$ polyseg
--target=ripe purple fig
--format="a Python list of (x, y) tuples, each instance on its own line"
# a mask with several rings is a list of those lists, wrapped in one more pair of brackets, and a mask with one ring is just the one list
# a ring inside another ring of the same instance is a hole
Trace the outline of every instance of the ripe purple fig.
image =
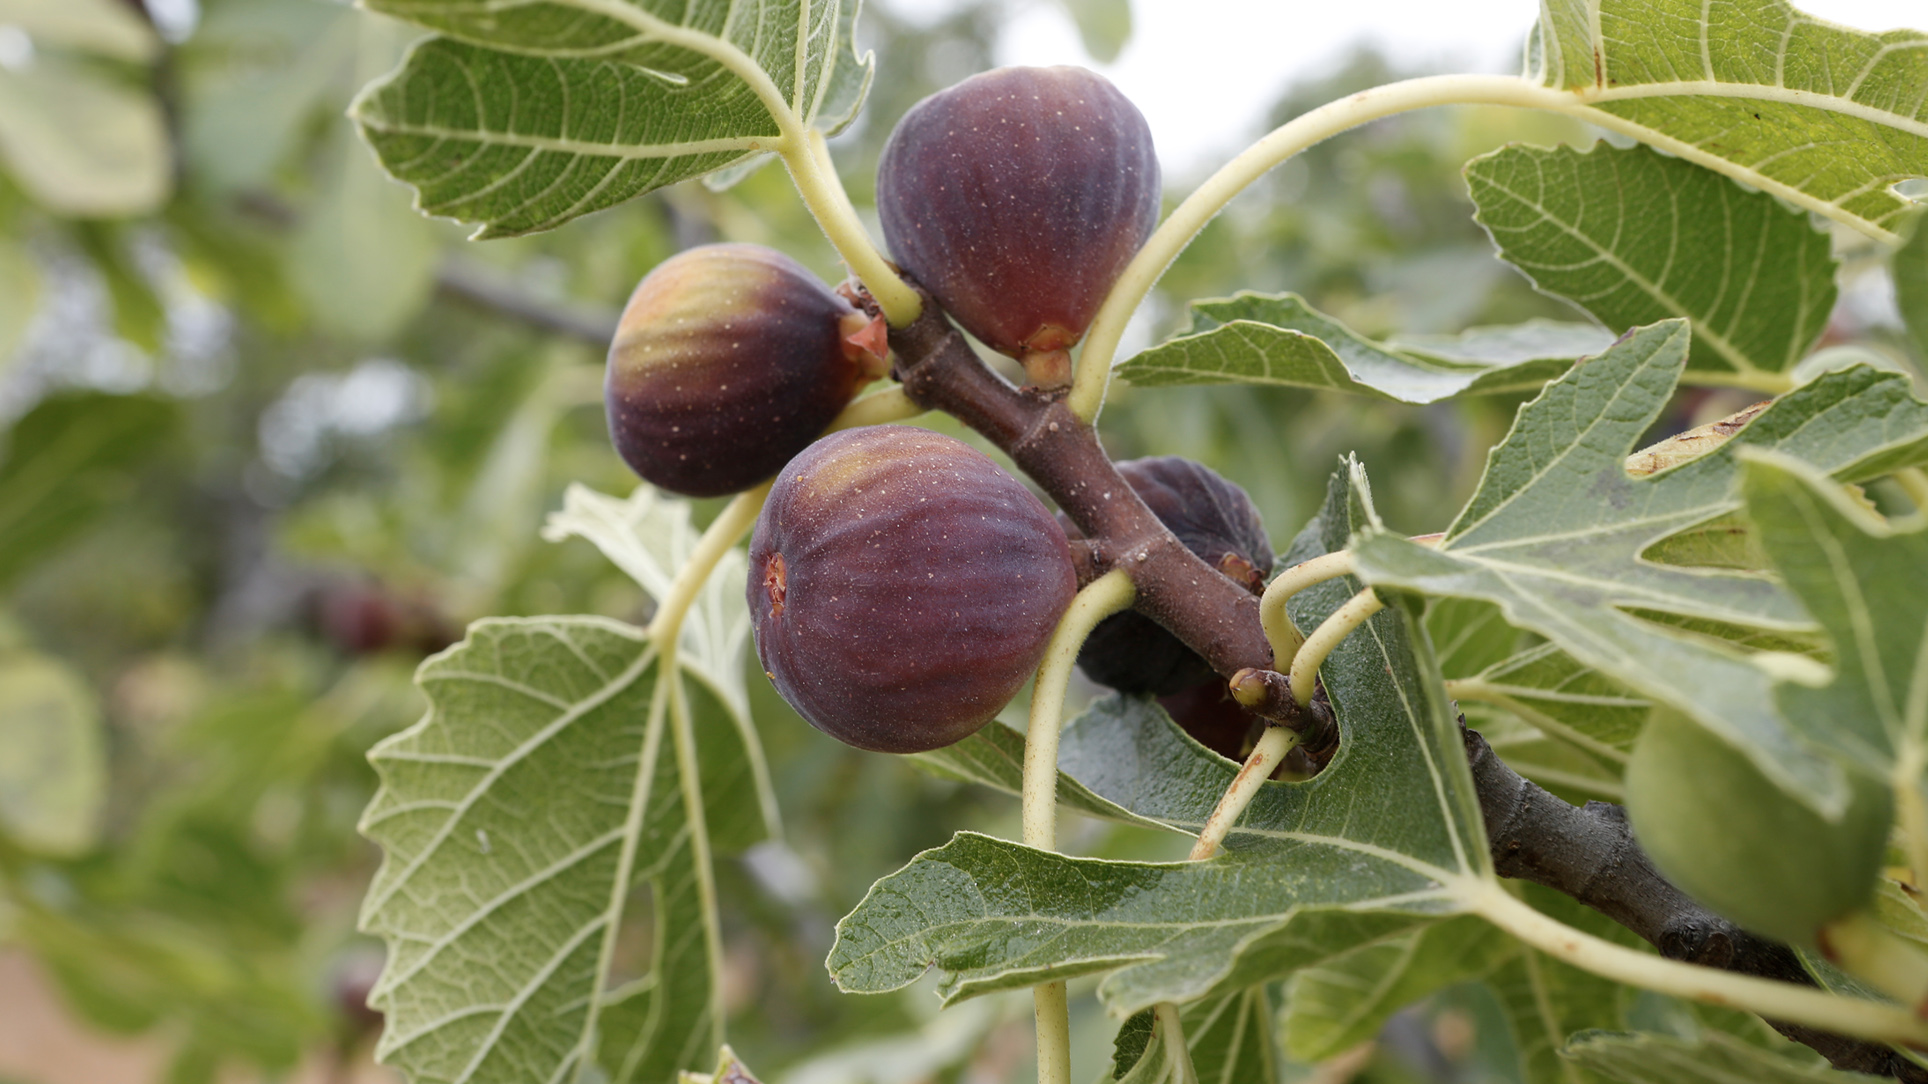
[[(1246, 492), (1205, 466), (1182, 457), (1168, 456), (1118, 462), (1118, 471), (1165, 526), (1194, 554), (1255, 593), (1261, 593), (1274, 557), (1259, 514)], [(1213, 679), (1212, 667), (1171, 633), (1144, 615), (1130, 611), (1110, 616), (1096, 626), (1079, 653), (1077, 665), (1091, 680), (1125, 692), (1171, 696)]]
[(1148, 125), (1140, 112), (1105, 78), (1078, 67), (1014, 67), (982, 73), (931, 96), (910, 109), (895, 128), (880, 158), (877, 201), (885, 238), (895, 259), (968, 331), (994, 349), (1021, 360), (1034, 383), (1050, 388), (1069, 380), (1069, 348), (1082, 337), (1114, 281), (1153, 230), (1159, 209), (1160, 173)]
[(760, 662), (786, 701), (818, 729), (857, 748), (903, 754), (947, 746), (978, 730), (1004, 706), (1039, 664), (1055, 626), (1076, 591), (1076, 578), (1064, 532), (1036, 497), (984, 455), (952, 437), (906, 426), (879, 426), (837, 432), (811, 445), (780, 473), (752, 535), (748, 592)]
[(718, 244), (690, 249), (661, 263), (641, 281), (626, 306), (609, 352), (605, 391), (609, 427), (618, 453), (640, 477), (666, 490), (691, 497), (719, 496), (745, 489), (770, 477), (821, 433), (864, 383), (882, 373), (882, 358), (861, 344), (870, 321), (795, 261), (775, 250), (748, 244)]

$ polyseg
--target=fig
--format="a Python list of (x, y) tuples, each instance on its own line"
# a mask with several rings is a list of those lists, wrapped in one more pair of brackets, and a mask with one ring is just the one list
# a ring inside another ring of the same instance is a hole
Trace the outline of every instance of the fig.
[(951, 744), (976, 731), (1003, 707), (1040, 663), (1052, 631), (1077, 590), (1066, 535), (1036, 497), (986, 456), (954, 438), (917, 428), (887, 425), (831, 433), (799, 454), (779, 475), (752, 534), (748, 593), (759, 660), (784, 699), (819, 730), (861, 749), (898, 753), (921, 752)]
[(873, 323), (787, 255), (755, 244), (716, 244), (690, 249), (663, 262), (642, 279), (626, 305), (609, 351), (605, 387), (607, 417), (614, 445), (627, 464), (646, 481), (683, 496), (708, 497), (738, 492), (767, 479), (823, 432), (862, 385), (882, 373), (882, 361), (863, 332)]
[(973, 76), (916, 104), (904, 115), (886, 144), (879, 164), (877, 202), (885, 238), (893, 257), (966, 330), (997, 351), (1022, 360), (1035, 384), (1057, 386), (1070, 377), (1068, 348), (1080, 340), (1114, 281), (1151, 232), (1159, 210), (1160, 172), (1146, 119), (1108, 80), (1081, 67), (1005, 68)]
[[(1245, 491), (1202, 464), (1175, 455), (1124, 461), (1116, 464), (1118, 471), (1165, 526), (1195, 555), (1256, 593), (1262, 593), (1274, 557), (1258, 511)], [(1096, 626), (1079, 653), (1077, 666), (1089, 679), (1122, 692), (1172, 696), (1215, 678), (1210, 665), (1171, 633), (1143, 614), (1128, 611), (1107, 617)]]
[(1643, 731), (1625, 773), (1627, 809), (1635, 837), (1662, 874), (1701, 903), (1751, 932), (1795, 945), (1813, 946), (1821, 926), (1869, 903), (1876, 886), (1891, 824), (1892, 792), (1880, 780), (1850, 769), (1851, 797), (1843, 817), (1834, 822), (1785, 793), (1738, 750), (1682, 714), (1664, 709), (1655, 711)]

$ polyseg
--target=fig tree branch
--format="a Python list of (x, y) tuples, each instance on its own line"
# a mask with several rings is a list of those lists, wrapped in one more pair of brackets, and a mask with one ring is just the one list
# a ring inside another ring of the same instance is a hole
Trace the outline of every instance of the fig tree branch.
[[(1260, 620), (1258, 598), (1190, 553), (1155, 517), (1110, 463), (1094, 430), (1071, 413), (1060, 395), (1014, 387), (981, 362), (934, 304), (927, 303), (919, 320), (889, 335), (905, 395), (915, 406), (952, 414), (1000, 448), (1053, 498), (1087, 536), (1076, 554), (1082, 583), (1121, 568), (1138, 588), (1137, 608), (1177, 635), (1228, 679), (1249, 669), (1274, 679), (1272, 649)], [(1468, 731), (1467, 750), (1497, 872), (1544, 885), (1594, 908), (1651, 943), (1669, 959), (1812, 987), (1814, 983), (1789, 948), (1748, 934), (1694, 903), (1655, 871), (1633, 840), (1620, 807), (1595, 802), (1577, 810), (1510, 770), (1475, 732)], [(1928, 1073), (1888, 1047), (1800, 1025), (1775, 1023), (1776, 1030), (1818, 1051), (1838, 1067), (1928, 1084)], [(1314, 723), (1311, 713), (1298, 708), (1287, 682), (1245, 676), (1247, 690), (1266, 714), (1301, 730)]]
[[(1623, 807), (1595, 801), (1576, 808), (1517, 774), (1498, 757), (1477, 731), (1464, 730), (1465, 746), (1488, 835), (1490, 853), (1500, 876), (1522, 879), (1559, 891), (1607, 916), (1654, 946), (1665, 957), (1710, 967), (1813, 987), (1814, 982), (1790, 947), (1752, 935), (1702, 907), (1660, 875), (1634, 840)], [(1798, 1024), (1768, 1021), (1778, 1032), (1823, 1054), (1835, 1068), (1892, 1077), (1915, 1084), (1928, 1084), (1928, 1072), (1886, 1045), (1861, 1041)]]

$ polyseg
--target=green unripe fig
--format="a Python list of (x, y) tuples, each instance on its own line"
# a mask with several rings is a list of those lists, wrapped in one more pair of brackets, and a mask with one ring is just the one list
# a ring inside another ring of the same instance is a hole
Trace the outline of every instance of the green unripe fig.
[(882, 374), (882, 358), (863, 343), (872, 322), (789, 256), (751, 244), (716, 244), (690, 249), (663, 262), (641, 281), (625, 308), (609, 354), (604, 396), (612, 439), (623, 459), (641, 478), (671, 492), (692, 497), (720, 496), (746, 489), (770, 477), (825, 430), (864, 382)]
[(1625, 774), (1627, 809), (1636, 839), (1663, 875), (1704, 905), (1753, 933), (1796, 945), (1813, 946), (1821, 926), (1869, 903), (1876, 885), (1891, 825), (1892, 794), (1880, 781), (1850, 769), (1851, 799), (1839, 822), (1830, 821), (1768, 780), (1744, 754), (1677, 711), (1656, 710), (1641, 736)]

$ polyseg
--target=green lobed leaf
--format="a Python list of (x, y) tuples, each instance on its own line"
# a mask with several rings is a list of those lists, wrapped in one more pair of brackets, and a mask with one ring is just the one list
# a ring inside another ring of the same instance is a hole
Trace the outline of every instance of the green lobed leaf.
[(1892, 190), (1896, 183), (1928, 172), (1928, 35), (1909, 29), (1870, 34), (1807, 16), (1781, 0), (1710, 4), (1695, 0), (1546, 0), (1529, 56), (1528, 78), (1578, 94), (1584, 119), (1736, 178), (1752, 186), (1888, 241), (1909, 203)]
[(1361, 947), (1296, 972), (1287, 982), (1280, 1022), (1286, 1053), (1296, 1061), (1322, 1062), (1374, 1037), (1392, 1015), (1408, 1004), (1455, 983), (1483, 976), (1515, 956), (1518, 943), (1478, 916), (1461, 916), (1440, 921), (1392, 939)]
[(1436, 547), (1424, 547), (1374, 527), (1353, 542), (1356, 565), (1365, 581), (1437, 596), (1482, 599), (1499, 605), (1509, 623), (1546, 636), (1573, 657), (1641, 694), (1675, 704), (1749, 755), (1777, 782), (1825, 810), (1838, 809), (1846, 794), (1837, 768), (1812, 753), (1772, 706), (1769, 675), (1728, 645), (1638, 619), (1626, 611), (1639, 610), (1773, 630), (1802, 631), (1809, 621), (1794, 599), (1765, 577), (1717, 569), (1689, 569), (1650, 563), (1640, 557), (1654, 541), (1739, 507), (1734, 488), (1740, 447), (1765, 448), (1795, 455), (1847, 481), (1874, 477), (1928, 456), (1928, 406), (1914, 398), (1904, 377), (1860, 367), (1825, 375), (1783, 396), (1714, 452), (1647, 478), (1630, 477), (1624, 459), (1667, 401), (1686, 359), (1688, 333), (1685, 321), (1672, 320), (1630, 332), (1611, 350), (1574, 368), (1521, 410), (1510, 435), (1492, 451), (1479, 489)]
[[(1280, 1071), (1273, 1033), (1273, 1008), (1266, 986), (1257, 986), (1181, 1006), (1180, 1018), (1195, 1078), (1201, 1084), (1245, 1084), (1278, 1080)], [(1122, 1024), (1115, 1040), (1110, 1079), (1123, 1084), (1177, 1084), (1162, 1033), (1156, 1026), (1152, 1010), (1146, 1010), (1133, 1015)]]
[(351, 111), (388, 172), (416, 188), (421, 211), (481, 223), (478, 238), (542, 231), (648, 191), (748, 161), (815, 127), (838, 130), (853, 117), (871, 78), (872, 61), (852, 46), (858, 0), (813, 4), (800, 0), (618, 0), (544, 0), (507, 6), (483, 0), (371, 0), (369, 7), (446, 34), (417, 44), (396, 72), (365, 89)]
[(1478, 219), (1505, 257), (1543, 291), (1575, 302), (1616, 332), (1674, 316), (1692, 320), (1693, 338), (1687, 371), (1704, 379), (1721, 373), (1757, 386), (1801, 361), (1825, 328), (1837, 295), (1829, 238), (1813, 228), (1806, 213), (1787, 209), (1766, 192), (1748, 192), (1715, 172), (1641, 146), (1621, 149), (1600, 142), (1585, 151), (1512, 145), (1470, 161), (1465, 172)]
[(107, 756), (98, 700), (81, 675), (51, 656), (16, 652), (0, 658), (0, 835), (29, 850), (59, 856), (77, 855), (89, 849), (98, 841), (108, 786)]
[(1573, 1063), (1605, 1079), (1626, 1084), (1729, 1084), (1740, 1079), (1755, 1084), (1871, 1084), (1884, 1078), (1834, 1070), (1815, 1059), (1797, 1059), (1769, 1052), (1723, 1033), (1706, 1031), (1696, 1042), (1663, 1035), (1595, 1032), (1576, 1037), (1561, 1053)]
[[(841, 989), (869, 993), (901, 988), (935, 965), (946, 973), (938, 991), (946, 1000), (1109, 970), (1098, 993), (1115, 1013), (1128, 1013), (1163, 1000), (1183, 1002), (1249, 988), (1360, 944), (1401, 933), (1418, 921), (1459, 910), (1459, 892), (1491, 869), (1470, 778), (1428, 646), (1405, 608), (1393, 607), (1372, 618), (1334, 651), (1322, 673), (1342, 732), (1341, 746), (1326, 769), (1306, 783), (1266, 783), (1226, 839), (1226, 854), (1204, 862), (1150, 863), (1071, 858), (965, 832), (880, 881), (841, 924), (827, 965)], [(1066, 728), (1060, 764), (1094, 793), (1141, 816), (1196, 832), (1238, 768), (1188, 739), (1152, 701), (1114, 696)], [(1336, 478), (1325, 512), (1301, 537), (1290, 558), (1301, 560), (1338, 546), (1373, 515), (1356, 462)], [(1295, 619), (1308, 628), (1350, 598), (1357, 585), (1333, 580), (1295, 597)]]
[(1745, 456), (1742, 490), (1762, 544), (1791, 589), (1833, 639), (1834, 679), (1818, 688), (1790, 680), (1776, 687), (1776, 701), (1783, 714), (1804, 732), (1826, 737), (1828, 749), (1866, 768), (1898, 789), (1923, 786), (1923, 764), (1928, 761), (1928, 526), (1898, 533), (1849, 498), (1838, 484), (1810, 466), (1784, 456), (1756, 452)]
[(1124, 362), (1116, 372), (1139, 387), (1191, 384), (1249, 383), (1343, 391), (1410, 403), (1428, 403), (1462, 394), (1490, 394), (1534, 389), (1568, 369), (1575, 357), (1609, 347), (1613, 335), (1593, 326), (1539, 321), (1513, 328), (1477, 328), (1460, 336), (1421, 339), (1401, 348), (1372, 342), (1310, 306), (1296, 294), (1266, 295), (1243, 291), (1231, 298), (1193, 302), (1191, 329)]
[[(564, 1079), (593, 1048), (612, 1079), (655, 1079), (708, 1057), (718, 1044), (714, 921), (700, 896), (697, 842), (685, 813), (699, 800), (719, 834), (742, 835), (757, 819), (740, 796), (750, 784), (744, 749), (723, 702), (701, 681), (684, 682), (701, 781), (679, 774), (670, 719), (676, 691), (661, 685), (656, 651), (638, 630), (594, 617), (489, 620), (476, 624), (463, 643), (425, 663), (418, 679), (431, 704), (421, 722), (380, 744), (370, 755), (383, 784), (363, 818), (363, 832), (384, 847), (384, 861), (364, 902), (363, 927), (387, 940), (390, 958), (370, 1001), (388, 1016), (379, 1054), (419, 1081)], [(646, 895), (653, 948), (648, 973), (617, 987), (608, 973), (615, 936), (633, 887)]]
[[(742, 822), (743, 832), (718, 836), (717, 845), (727, 850), (781, 834), (780, 816), (766, 757), (752, 719), (743, 669), (750, 642), (751, 621), (745, 591), (748, 558), (734, 549), (718, 561), (683, 621), (678, 652), (680, 668), (701, 679), (726, 707), (745, 754), (743, 765), (757, 801), (732, 800), (738, 817), (724, 824)], [(551, 543), (577, 536), (591, 542), (656, 600), (668, 597), (676, 573), (687, 564), (699, 536), (691, 520), (691, 502), (670, 497), (651, 486), (641, 485), (627, 498), (615, 498), (573, 482), (564, 493), (563, 509), (549, 514), (541, 533)], [(712, 835), (719, 833), (712, 818)]]
[[(990, 787), (1014, 795), (1021, 794), (1025, 735), (995, 720), (960, 742), (939, 749), (908, 755), (905, 759), (935, 777)], [(1170, 826), (1137, 815), (1093, 793), (1074, 777), (1061, 770), (1057, 782), (1057, 804), (1091, 816), (1157, 828)]]

